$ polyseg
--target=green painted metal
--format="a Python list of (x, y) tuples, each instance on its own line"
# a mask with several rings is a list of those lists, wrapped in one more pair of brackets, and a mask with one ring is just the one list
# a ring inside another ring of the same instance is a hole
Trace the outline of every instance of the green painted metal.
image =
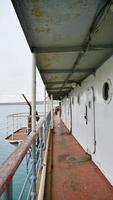
[[(24, 32), (30, 48), (32, 52), (36, 52), (36, 58), (37, 66), (41, 74), (43, 80), (47, 88), (53, 87), (57, 87), (60, 81), (60, 88), (58, 93), (53, 95), (53, 99), (60, 99), (60, 95), (64, 96), (65, 94), (63, 89), (67, 84), (71, 84), (68, 86), (71, 87), (72, 81), (79, 82), (83, 81), (86, 77), (95, 72), (96, 69), (107, 59), (113, 54), (113, 13), (111, 8), (112, 4), (112, 0), (97, 0), (93, 1), (89, 0), (49, 0), (22, 0), (24, 1), (18, 0), (19, 1), (12, 0), (12, 2)], [(80, 73), (76, 70), (81, 70), (81, 73)], [(48, 91), (49, 95), (51, 94), (49, 89)], [(85, 69), (89, 69), (89, 71), (85, 71)], [(50, 82), (53, 84), (50, 87)], [(69, 92), (68, 88), (66, 92)]]

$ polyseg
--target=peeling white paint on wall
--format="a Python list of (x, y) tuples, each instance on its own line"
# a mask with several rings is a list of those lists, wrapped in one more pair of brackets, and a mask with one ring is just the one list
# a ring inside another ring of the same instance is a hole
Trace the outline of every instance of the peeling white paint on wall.
[[(79, 86), (72, 90), (68, 98), (66, 96), (62, 101), (62, 119), (70, 131), (71, 127), (71, 122), (70, 105), (69, 101), (71, 98), (72, 114), (72, 133), (73, 135), (84, 149), (86, 151), (92, 155), (92, 159), (110, 182), (113, 186), (113, 156), (111, 156), (113, 151), (113, 96), (112, 98), (113, 92), (113, 56), (105, 62), (97, 71), (95, 75), (90, 75), (87, 79), (83, 81), (81, 87)], [(104, 83), (110, 81), (110, 88), (108, 89), (109, 101), (105, 101), (103, 97), (103, 89)], [(92, 89), (94, 92), (94, 99), (93, 94)]]

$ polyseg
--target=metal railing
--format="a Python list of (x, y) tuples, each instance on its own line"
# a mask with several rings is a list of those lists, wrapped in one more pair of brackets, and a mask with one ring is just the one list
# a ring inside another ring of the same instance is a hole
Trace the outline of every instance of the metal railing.
[[(36, 200), (36, 197), (38, 193), (38, 188), (37, 190), (37, 194), (34, 194), (33, 187), (34, 182), (40, 182), (40, 180), (42, 173), (41, 173), (43, 166), (45, 166), (44, 160), (46, 149), (47, 151), (47, 146), (49, 134), (49, 130), (51, 117), (51, 113), (49, 113), (46, 117), (39, 121), (37, 126), (36, 133), (35, 132), (31, 132), (27, 137), (16, 149), (7, 159), (0, 167), (0, 200), (12, 200), (13, 198), (13, 186), (12, 188), (13, 182), (13, 178), (17, 169), (24, 158), (26, 155), (27, 161), (27, 175), (21, 191), (19, 196), (15, 199), (22, 200)], [(35, 161), (32, 157), (33, 146), (31, 145), (35, 142)], [(36, 169), (37, 177), (34, 177), (34, 173), (33, 172), (34, 168)], [(25, 190), (27, 186), (27, 192), (25, 198)]]
[(28, 123), (28, 113), (13, 113), (15, 114), (11, 114), (7, 116), (7, 136), (14, 133), (16, 131), (22, 128), (22, 127), (26, 127), (27, 129)]
[[(31, 116), (29, 116), (29, 113), (14, 113), (7, 116), (7, 127), (6, 125), (7, 132), (6, 130), (7, 134), (6, 132), (7, 136), (8, 136), (12, 134), (12, 135), (18, 130), (24, 127), (26, 127), (28, 133), (29, 131), (29, 124), (31, 128), (30, 121), (31, 123)], [(39, 115), (40, 119), (41, 118), (45, 115), (44, 114), (40, 112)], [(1, 128), (1, 130), (3, 126), (2, 124)]]

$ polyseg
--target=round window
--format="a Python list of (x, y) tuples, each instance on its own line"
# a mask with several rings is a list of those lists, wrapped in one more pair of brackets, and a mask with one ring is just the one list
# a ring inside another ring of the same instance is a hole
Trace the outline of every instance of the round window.
[(108, 80), (104, 83), (103, 88), (103, 98), (106, 103), (109, 103), (111, 101), (112, 95), (112, 84), (110, 80)]

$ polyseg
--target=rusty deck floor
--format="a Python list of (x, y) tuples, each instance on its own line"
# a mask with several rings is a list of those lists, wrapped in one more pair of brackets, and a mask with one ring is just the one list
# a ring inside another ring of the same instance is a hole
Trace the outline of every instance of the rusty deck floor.
[(102, 174), (95, 164), (92, 162), (90, 158), (81, 147), (72, 135), (69, 134), (68, 131), (62, 122), (58, 117), (55, 117), (54, 122), (55, 125), (53, 137), (53, 162), (51, 184), (51, 199), (54, 200), (113, 200), (113, 188)]
[(20, 129), (19, 129), (13, 133), (13, 136), (12, 134), (6, 137), (5, 139), (11, 143), (17, 143), (23, 140), (24, 140), (27, 135), (27, 129), (28, 128), (24, 127)]

